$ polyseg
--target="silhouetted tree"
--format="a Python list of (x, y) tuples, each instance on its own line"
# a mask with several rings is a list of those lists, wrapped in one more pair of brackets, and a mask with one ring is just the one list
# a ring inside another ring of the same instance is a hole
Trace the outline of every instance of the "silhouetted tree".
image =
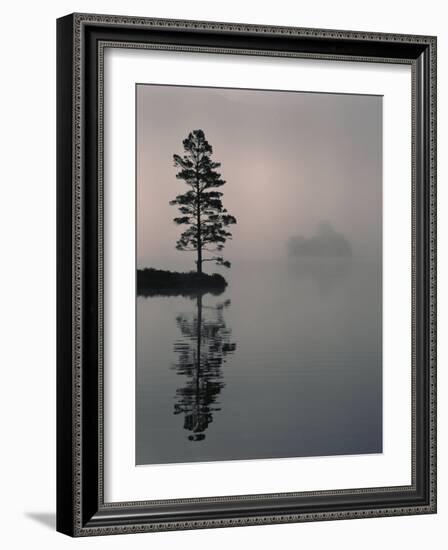
[[(183, 180), (190, 187), (186, 192), (177, 196), (170, 204), (178, 206), (181, 216), (174, 218), (175, 224), (188, 226), (177, 241), (176, 248), (182, 251), (195, 251), (197, 255), (196, 265), (198, 273), (202, 273), (202, 264), (206, 261), (213, 261), (228, 268), (231, 264), (218, 254), (223, 250), (226, 240), (233, 236), (227, 227), (236, 223), (236, 218), (228, 213), (223, 206), (221, 198), (223, 194), (215, 189), (221, 187), (226, 183), (217, 170), (221, 165), (211, 159), (213, 149), (206, 139), (203, 130), (199, 129), (190, 132), (187, 138), (183, 140), (184, 156), (173, 154), (174, 164), (179, 170), (175, 177)], [(219, 253), (211, 257), (203, 258), (203, 252), (213, 253)]]
[[(179, 375), (186, 377), (185, 385), (176, 391), (176, 402), (174, 408), (174, 414), (184, 414), (184, 428), (191, 433), (188, 438), (192, 441), (200, 441), (205, 439), (205, 432), (213, 418), (213, 413), (220, 410), (217, 399), (224, 385), (222, 367), (226, 360), (226, 356), (233, 353), (236, 348), (236, 343), (230, 341), (230, 331), (226, 326), (223, 316), (223, 310), (230, 305), (230, 300), (212, 307), (205, 307), (202, 303), (202, 296), (197, 296), (196, 311), (193, 315), (179, 315), (176, 320), (183, 337), (181, 341), (176, 342), (174, 348), (178, 356), (178, 360), (174, 366)], [(208, 316), (204, 315), (204, 308), (209, 312)]]

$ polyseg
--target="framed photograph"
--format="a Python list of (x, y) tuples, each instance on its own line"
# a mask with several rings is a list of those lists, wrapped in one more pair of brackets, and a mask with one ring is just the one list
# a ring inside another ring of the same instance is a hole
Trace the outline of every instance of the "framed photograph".
[(436, 513), (436, 37), (83, 14), (72, 14), (57, 20), (58, 78), (58, 451), (57, 530), (77, 536)]

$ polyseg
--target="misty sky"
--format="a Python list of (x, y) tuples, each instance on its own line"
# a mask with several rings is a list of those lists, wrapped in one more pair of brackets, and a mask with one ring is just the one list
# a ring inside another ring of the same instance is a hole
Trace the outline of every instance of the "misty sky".
[(173, 153), (183, 154), (182, 140), (193, 130), (201, 128), (213, 149), (213, 159), (222, 163), (220, 171), (227, 182), (220, 190), (224, 193), (223, 204), (239, 222), (231, 228), (234, 240), (227, 242), (223, 256), (231, 261), (287, 258), (287, 241), (293, 236), (313, 236), (321, 222), (327, 222), (350, 241), (355, 256), (381, 259), (382, 153), (382, 97), (370, 96), (148, 85), (137, 85), (137, 267), (180, 268), (195, 269), (192, 253), (175, 251), (175, 243), (182, 229), (172, 221), (179, 211), (168, 202), (188, 189), (185, 183), (175, 178), (176, 170), (173, 165)]

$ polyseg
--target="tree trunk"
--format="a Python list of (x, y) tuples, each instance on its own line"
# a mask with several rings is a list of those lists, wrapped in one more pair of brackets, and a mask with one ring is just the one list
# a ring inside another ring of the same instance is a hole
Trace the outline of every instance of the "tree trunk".
[(197, 239), (197, 272), (202, 274), (202, 250), (201, 229), (201, 222), (200, 199), (199, 184), (199, 180), (197, 177), (197, 226), (198, 230)]
[(202, 251), (198, 244), (197, 257), (197, 263), (196, 261), (197, 267), (197, 271), (198, 273), (202, 273)]

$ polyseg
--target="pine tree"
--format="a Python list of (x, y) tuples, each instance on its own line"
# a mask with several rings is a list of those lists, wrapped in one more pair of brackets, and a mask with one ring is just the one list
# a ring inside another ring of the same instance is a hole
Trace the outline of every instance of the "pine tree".
[[(211, 159), (213, 149), (206, 139), (203, 130), (199, 129), (191, 132), (183, 142), (184, 152), (183, 156), (173, 154), (174, 166), (179, 169), (175, 177), (184, 181), (189, 188), (186, 192), (177, 196), (170, 204), (178, 206), (181, 216), (174, 218), (176, 224), (189, 226), (183, 231), (176, 244), (176, 248), (181, 251), (194, 251), (197, 255), (196, 264), (198, 273), (202, 273), (202, 264), (208, 260), (229, 268), (231, 264), (220, 255), (226, 241), (233, 236), (227, 227), (236, 223), (236, 218), (228, 213), (222, 203), (223, 193), (215, 190), (226, 183), (217, 170), (221, 165)], [(210, 257), (204, 257), (204, 253), (215, 254)]]

